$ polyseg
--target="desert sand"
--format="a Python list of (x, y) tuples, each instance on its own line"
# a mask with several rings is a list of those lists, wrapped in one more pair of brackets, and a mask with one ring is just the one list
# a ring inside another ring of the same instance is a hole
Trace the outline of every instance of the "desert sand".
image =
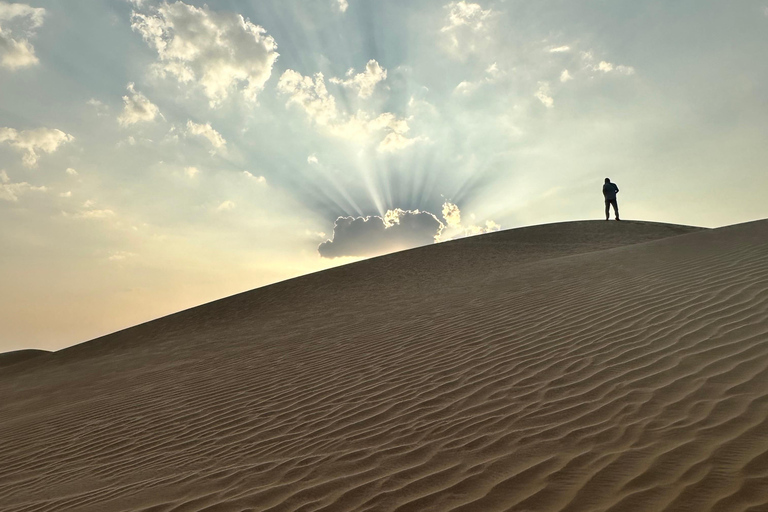
[(6, 512), (35, 511), (302, 511), (768, 511), (768, 220), (710, 230), (654, 223), (585, 221), (515, 229), (401, 252), (286, 281), (200, 306), (57, 352), (14, 360), (0, 368), (0, 509)]

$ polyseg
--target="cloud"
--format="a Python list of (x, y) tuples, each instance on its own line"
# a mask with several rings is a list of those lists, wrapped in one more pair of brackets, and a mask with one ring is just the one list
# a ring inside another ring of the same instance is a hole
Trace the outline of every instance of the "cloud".
[(253, 181), (259, 184), (266, 184), (266, 178), (263, 176), (257, 176), (247, 171), (243, 171), (244, 176), (248, 179)]
[(36, 31), (43, 23), (43, 19), (46, 12), (44, 8), (37, 8), (21, 3), (8, 3), (0, 0), (0, 65), (11, 70), (34, 65), (39, 63), (39, 59), (35, 56), (34, 48), (27, 38), (34, 36)]
[[(461, 212), (457, 204), (446, 201), (443, 205), (442, 214), (445, 221), (445, 229), (436, 235), (436, 242), (445, 241), (459, 238), (487, 233), (500, 230), (501, 226), (494, 221), (488, 220), (482, 225), (469, 224), (469, 225), (462, 224)], [(470, 215), (470, 219), (474, 220), (474, 215)]]
[(0, 127), (0, 143), (6, 142), (15, 148), (24, 152), (22, 159), (25, 166), (30, 167), (35, 167), (40, 157), (40, 152), (47, 153), (53, 153), (63, 144), (74, 140), (73, 136), (65, 133), (57, 129), (39, 128), (32, 130), (28, 130), (18, 131), (12, 128), (4, 127)]
[(539, 88), (535, 94), (535, 97), (539, 99), (543, 105), (544, 105), (548, 108), (552, 108), (554, 105), (554, 101), (550, 94), (550, 88), (548, 82), (539, 82)]
[(445, 24), (440, 31), (448, 36), (448, 45), (447, 49), (455, 58), (464, 59), (471, 53), (478, 51), (478, 46), (487, 42), (488, 21), (494, 12), (490, 9), (483, 9), (480, 4), (467, 2), (463, 0), (458, 2), (451, 2), (443, 7), (449, 11)]
[(65, 172), (66, 172), (66, 174), (73, 176), (77, 176), (79, 173), (73, 168), (67, 168)]
[(186, 135), (202, 136), (208, 140), (214, 148), (219, 149), (226, 146), (226, 140), (222, 137), (220, 133), (213, 129), (210, 123), (202, 124), (195, 123), (188, 119)]
[(345, 12), (348, 8), (348, 0), (336, 0), (336, 3), (338, 8), (341, 12)]
[(137, 254), (126, 251), (112, 251), (110, 255), (107, 259), (110, 261), (123, 261), (132, 258)]
[(108, 115), (109, 108), (101, 101), (94, 98), (90, 98), (86, 103), (88, 105), (93, 107), (96, 111), (97, 116), (102, 117)]
[(230, 200), (227, 200), (223, 202), (215, 209), (220, 212), (223, 211), (228, 211), (232, 210), (236, 208), (236, 203)]
[(310, 164), (319, 164), (319, 161), (316, 155), (316, 154), (313, 153), (307, 157), (307, 163)]
[(461, 213), (459, 207), (455, 204), (449, 202), (445, 202), (442, 209), (442, 213), (448, 227), (459, 227), (461, 224)]
[(609, 72), (613, 70), (613, 64), (610, 63), (605, 61), (601, 61), (597, 66), (597, 70), (605, 72)]
[(59, 196), (64, 198), (68, 198), (72, 197), (72, 193), (71, 191), (67, 191), (65, 192), (59, 193)]
[(44, 192), (48, 190), (45, 186), (34, 186), (26, 182), (11, 183), (10, 178), (4, 170), (0, 170), (0, 199), (12, 202), (17, 202), (20, 196), (29, 191)]
[(115, 215), (115, 212), (109, 209), (85, 209), (70, 215), (65, 213), (65, 216), (70, 216), (74, 218), (81, 219), (102, 219), (112, 217)]
[(193, 178), (200, 172), (198, 168), (191, 166), (190, 167), (186, 167), (184, 168), (184, 172), (189, 178)]
[(444, 32), (450, 31), (462, 26), (466, 26), (475, 31), (480, 30), (485, 27), (484, 22), (492, 13), (491, 9), (485, 10), (477, 3), (469, 3), (463, 0), (458, 2), (452, 2), (444, 7), (449, 10), (447, 24), (441, 30)]
[(461, 221), (461, 211), (457, 205), (446, 201), (442, 207), (443, 222), (435, 215), (427, 211), (395, 209), (388, 210), (384, 216), (351, 217), (340, 217), (336, 220), (332, 237), (319, 245), (318, 252), (323, 258), (333, 258), (346, 256), (365, 257), (431, 244), (465, 236), (481, 234), (499, 230), (501, 226), (493, 221), (486, 221), (483, 226), (473, 225), (463, 225)]
[(471, 95), (483, 85), (493, 83), (503, 74), (499, 69), (497, 63), (495, 62), (485, 70), (486, 75), (480, 80), (475, 82), (469, 81), (462, 81), (454, 90), (454, 94), (457, 94), (467, 96)]
[(560, 77), (560, 81), (564, 83), (573, 79), (573, 77), (566, 68), (561, 74)]
[(146, 12), (133, 11), (132, 26), (159, 55), (154, 69), (162, 76), (170, 76), (182, 83), (200, 83), (211, 107), (216, 107), (227, 98), (232, 91), (240, 91), (247, 100), (254, 101), (271, 75), (273, 66), (278, 56), (276, 41), (266, 34), (266, 30), (235, 13), (221, 13), (212, 11), (205, 5), (200, 8), (179, 1), (171, 4), (164, 2), (156, 7), (148, 7)]
[(591, 51), (581, 51), (581, 57), (585, 66), (585, 68), (594, 71), (599, 71), (605, 73), (617, 72), (628, 76), (635, 74), (635, 70), (633, 66), (619, 65), (614, 65), (613, 63), (603, 60), (596, 64), (594, 64), (595, 57)]
[(572, 49), (569, 46), (565, 45), (563, 46), (555, 47), (548, 50), (551, 53), (559, 53), (568, 52)]
[(382, 68), (377, 61), (372, 59), (367, 63), (365, 71), (354, 75), (354, 69), (350, 69), (347, 73), (347, 79), (343, 80), (338, 78), (331, 78), (329, 82), (341, 85), (347, 88), (350, 88), (357, 91), (359, 97), (364, 99), (370, 97), (378, 83), (386, 79), (387, 75), (386, 69)]
[(126, 126), (141, 122), (146, 122), (154, 120), (159, 114), (159, 108), (148, 100), (148, 98), (135, 90), (134, 83), (129, 83), (127, 87), (129, 95), (123, 96), (124, 106), (122, 114), (118, 117), (118, 121), (121, 125)]
[(314, 123), (327, 129), (332, 135), (351, 140), (361, 141), (384, 134), (378, 145), (378, 150), (383, 152), (400, 150), (424, 139), (420, 137), (409, 139), (406, 135), (410, 129), (407, 119), (399, 118), (392, 113), (386, 112), (376, 116), (360, 109), (353, 115), (343, 113), (337, 109), (335, 98), (327, 91), (323, 74), (318, 72), (314, 77), (304, 76), (297, 72), (289, 69), (284, 72), (278, 83), (278, 92), (289, 96), (286, 106), (294, 104), (300, 106)]
[(384, 217), (379, 216), (359, 217), (339, 217), (335, 223), (332, 239), (319, 244), (318, 251), (322, 258), (333, 258), (346, 256), (367, 257), (434, 243), (436, 235), (444, 228), (442, 222), (431, 213), (412, 210), (395, 209), (387, 212)]

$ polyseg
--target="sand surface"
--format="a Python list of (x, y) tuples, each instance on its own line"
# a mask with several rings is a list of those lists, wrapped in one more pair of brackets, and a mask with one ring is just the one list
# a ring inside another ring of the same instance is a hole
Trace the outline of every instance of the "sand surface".
[(67, 349), (0, 368), (0, 510), (5, 511), (387, 511), (768, 511), (768, 220), (711, 230), (649, 223), (600, 221), (566, 223), (513, 230), (412, 250), (325, 271), (214, 302)]

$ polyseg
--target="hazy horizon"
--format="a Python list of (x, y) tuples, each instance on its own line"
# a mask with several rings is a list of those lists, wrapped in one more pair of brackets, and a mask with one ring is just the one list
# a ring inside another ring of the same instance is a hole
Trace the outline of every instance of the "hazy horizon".
[(562, 221), (603, 218), (601, 185), (606, 175), (619, 185), (622, 218), (715, 228), (768, 217), (767, 190), (768, 70), (762, 51), (768, 41), (768, 3), (748, 0), (737, 5), (689, 0), (668, 5), (631, 2), (493, 1), (318, 0), (170, 2), (119, 0), (69, 4), (47, 0), (0, 4), (0, 234), (2, 294), (0, 352), (25, 348), (57, 349), (221, 297), (374, 255), (483, 232)]

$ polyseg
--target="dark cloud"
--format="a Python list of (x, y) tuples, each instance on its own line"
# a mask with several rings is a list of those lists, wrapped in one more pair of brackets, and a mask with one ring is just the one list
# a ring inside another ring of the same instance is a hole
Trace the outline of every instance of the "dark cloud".
[(318, 251), (323, 258), (332, 258), (347, 256), (373, 256), (434, 243), (437, 236), (442, 232), (444, 225), (434, 214), (417, 210), (411, 211), (398, 209), (388, 211), (385, 216), (355, 217), (340, 217), (336, 220), (332, 239), (320, 244)]

